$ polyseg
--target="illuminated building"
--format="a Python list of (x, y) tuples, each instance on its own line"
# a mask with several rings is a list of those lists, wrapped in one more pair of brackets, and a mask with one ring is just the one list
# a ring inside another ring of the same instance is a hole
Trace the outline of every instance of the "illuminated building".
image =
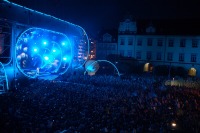
[(117, 54), (117, 34), (115, 33), (118, 33), (114, 30), (107, 30), (109, 31), (103, 31), (102, 34), (101, 32), (99, 36), (100, 36), (98, 41), (97, 44), (96, 48), (97, 50), (96, 55), (98, 59), (107, 59), (105, 58), (109, 55), (113, 55)]
[(92, 59), (96, 59), (96, 40), (92, 38), (89, 39), (90, 47), (89, 59), (94, 60)]
[[(200, 35), (190, 35), (168, 34), (160, 34), (156, 31), (157, 29), (151, 24), (150, 23), (142, 33), (137, 26), (137, 23), (131, 19), (127, 18), (122, 22), (120, 22), (118, 32), (118, 49), (117, 53), (122, 56), (127, 57), (132, 57), (143, 63), (147, 63), (151, 64), (151, 66), (163, 65), (172, 66), (178, 66), (183, 67), (187, 70), (193, 69), (195, 73), (195, 74), (200, 75), (198, 72), (200, 70), (199, 66), (200, 58), (199, 50), (200, 52)], [(190, 73), (193, 71), (190, 71), (189, 75), (194, 75), (192, 74)]]

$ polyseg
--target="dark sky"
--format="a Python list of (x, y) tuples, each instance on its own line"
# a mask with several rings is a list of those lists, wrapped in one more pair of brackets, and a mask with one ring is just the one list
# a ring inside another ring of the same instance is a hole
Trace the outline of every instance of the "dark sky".
[(97, 33), (100, 29), (105, 28), (116, 28), (121, 20), (128, 14), (131, 14), (136, 20), (139, 19), (192, 19), (190, 20), (196, 19), (200, 19), (200, 2), (197, 0), (139, 0), (9, 0), (19, 4), (54, 16), (65, 20), (79, 25), (83, 27), (87, 32), (95, 34), (95, 32)]

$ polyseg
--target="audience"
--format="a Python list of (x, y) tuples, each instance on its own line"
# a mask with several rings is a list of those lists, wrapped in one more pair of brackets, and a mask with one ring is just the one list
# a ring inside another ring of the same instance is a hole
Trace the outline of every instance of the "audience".
[(134, 75), (127, 77), (118, 77), (105, 75), (87, 76), (74, 75), (72, 76), (61, 76), (55, 80), (43, 80), (31, 81), (25, 86), (19, 86), (17, 90), (0, 95), (0, 133), (82, 133), (139, 133), (148, 132), (152, 133), (179, 132), (192, 132), (196, 133), (200, 132), (200, 90), (187, 87), (171, 86), (164, 86), (165, 77), (157, 77)]

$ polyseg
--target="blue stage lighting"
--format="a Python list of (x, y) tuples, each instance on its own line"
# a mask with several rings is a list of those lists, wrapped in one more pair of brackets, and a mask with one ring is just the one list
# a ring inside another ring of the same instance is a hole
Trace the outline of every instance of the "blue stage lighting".
[(49, 58), (48, 56), (44, 56), (44, 58), (46, 61), (50, 59)]
[(56, 56), (61, 54), (62, 52), (61, 53), (62, 50), (61, 49), (53, 48), (51, 51), (52, 55)]
[(45, 45), (47, 45), (47, 42), (45, 41), (42, 43)]
[(63, 61), (67, 62), (70, 61), (71, 58), (68, 56), (64, 56), (63, 59)]
[(68, 59), (65, 57), (63, 57), (63, 60), (66, 61)]
[(64, 42), (62, 42), (63, 47), (66, 43)]
[(38, 52), (38, 49), (36, 48), (33, 49), (34, 52)]
[(91, 65), (86, 68), (86, 69), (92, 72), (95, 71), (94, 67)]
[[(26, 57), (33, 57), (30, 55), (34, 55), (38, 54), (42, 56), (42, 61), (44, 61), (44, 54), (48, 55), (49, 59), (51, 59), (49, 55), (51, 52), (55, 58), (61, 57), (59, 59), (59, 60), (62, 64), (62, 61), (63, 55), (68, 55), (71, 57), (67, 60), (69, 61), (69, 65), (65, 67), (65, 69), (61, 68), (63, 67), (57, 66), (60, 67), (59, 72), (60, 74), (64, 74), (67, 71), (71, 64), (77, 69), (82, 67), (82, 65), (86, 62), (87, 58), (78, 58), (78, 50), (80, 44), (84, 51), (84, 56), (82, 57), (88, 57), (89, 51), (89, 40), (87, 35), (85, 31), (82, 27), (79, 26), (63, 20), (47, 14), (30, 9), (8, 1), (9, 0), (3, 0), (13, 7), (18, 7), (22, 9), (26, 9), (27, 11), (32, 12), (37, 16), (41, 16), (43, 20), (52, 20), (52, 24), (58, 25), (60, 24), (61, 28), (56, 29), (57, 31), (52, 31), (53, 28), (55, 30), (55, 28), (47, 25), (43, 28), (47, 28), (48, 29), (34, 28), (29, 28), (22, 32), (22, 34), (18, 37), (16, 45), (16, 47), (20, 47), (23, 43), (27, 43), (24, 45), (28, 45), (28, 48), (32, 48), (32, 43), (28, 43), (23, 41), (23, 39), (28, 37), (28, 41), (36, 42), (38, 50), (36, 54), (33, 49), (29, 54), (29, 51), (27, 52), (28, 56)], [(31, 78), (35, 78), (36, 76), (35, 75), (31, 75), (24, 71), (24, 70), (28, 68), (30, 70), (30, 74), (31, 72), (36, 69), (31, 65), (34, 64), (32, 61), (29, 62), (29, 58), (27, 63), (31, 63), (33, 64), (27, 64), (26, 68), (22, 67), (22, 61), (17, 61), (17, 66), (22, 73), (26, 76)], [(56, 53), (52, 53), (52, 51), (49, 53), (44, 52), (43, 47), (47, 48), (51, 50), (53, 46), (54, 46), (52, 42), (54, 42), (59, 43), (57, 44), (63, 48), (61, 49), (57, 49)], [(43, 27), (43, 24), (41, 23), (35, 23), (34, 26), (39, 27)], [(16, 56), (20, 55), (21, 53), (21, 49), (16, 49)], [(62, 27), (69, 27), (68, 30), (64, 30), (66, 29)], [(87, 40), (87, 44), (83, 43), (81, 42), (86, 42)], [(68, 38), (68, 34), (69, 36), (71, 38)], [(49, 39), (47, 40), (42, 40), (44, 39)], [(11, 14), (13, 13), (11, 10)], [(31, 36), (26, 36), (29, 35)], [(73, 48), (72, 46), (73, 43)]]
[[(23, 38), (27, 36), (24, 35), (34, 32), (35, 32), (34, 37), (30, 37), (29, 40), (31, 43), (26, 44), (27, 48), (31, 48), (32, 49), (29, 53), (27, 50), (27, 56), (26, 67), (22, 66), (23, 65), (21, 59), (21, 57), (17, 62), (17, 66), (19, 69), (24, 75), (28, 77), (33, 78), (37, 77), (39, 75), (33, 74), (28, 74), (24, 72), (25, 69), (31, 72), (36, 71), (35, 66), (41, 66), (39, 67), (43, 69), (41, 69), (41, 72), (50, 72), (52, 71), (60, 73), (58, 74), (63, 74), (67, 71), (71, 64), (72, 60), (72, 55), (73, 57), (71, 44), (68, 40), (67, 40), (69, 38), (64, 34), (61, 33), (48, 30), (39, 28), (29, 28), (29, 29), (25, 31), (22, 33), (17, 41), (16, 47), (19, 47), (27, 42), (23, 42)], [(16, 48), (16, 55), (18, 56), (22, 54), (22, 50), (18, 48), (17, 50)], [(54, 35), (55, 36), (59, 39), (57, 40), (53, 40)], [(46, 36), (40, 36), (41, 34)], [(38, 56), (42, 57), (40, 58), (36, 57)], [(62, 41), (62, 40), (66, 40), (68, 41)], [(62, 45), (63, 42), (65, 46)], [(38, 59), (39, 60), (41, 61), (39, 63)], [(45, 39), (48, 38), (48, 40)]]

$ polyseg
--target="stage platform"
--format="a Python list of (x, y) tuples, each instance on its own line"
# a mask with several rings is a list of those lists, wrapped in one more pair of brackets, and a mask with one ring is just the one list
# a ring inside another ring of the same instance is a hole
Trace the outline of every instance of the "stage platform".
[(52, 80), (56, 79), (59, 75), (60, 74), (56, 74), (52, 73), (54, 74), (50, 73), (41, 73), (36, 77), (39, 79), (48, 80)]

